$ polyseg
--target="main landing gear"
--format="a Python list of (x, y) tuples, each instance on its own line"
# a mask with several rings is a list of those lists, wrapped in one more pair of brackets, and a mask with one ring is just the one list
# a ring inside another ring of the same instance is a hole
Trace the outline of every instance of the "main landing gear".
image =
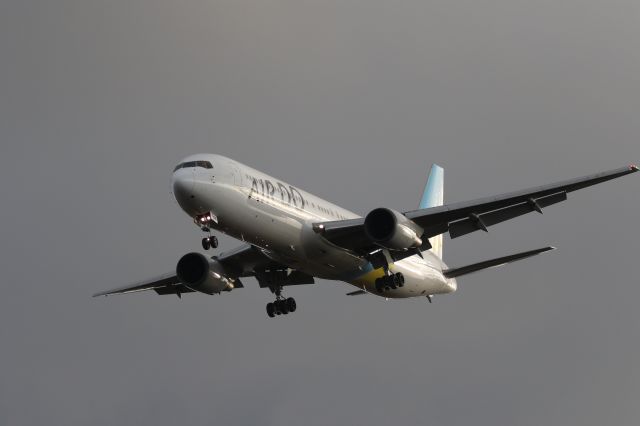
[(266, 307), (267, 315), (271, 318), (277, 315), (286, 315), (295, 312), (297, 308), (296, 300), (290, 297), (286, 299), (282, 294), (284, 281), (286, 280), (286, 271), (273, 271), (257, 277), (260, 280), (265, 280), (269, 283), (268, 287), (271, 291), (276, 296), (276, 300), (267, 304)]
[(288, 313), (292, 313), (296, 311), (297, 305), (295, 299), (291, 298), (286, 298), (281, 297), (281, 298), (267, 304), (266, 309), (268, 316), (272, 318), (277, 315), (287, 315)]
[(383, 250), (379, 250), (369, 255), (368, 258), (374, 269), (382, 268), (385, 275), (375, 280), (375, 288), (378, 293), (396, 289), (404, 286), (405, 280), (404, 275), (400, 272), (394, 274), (390, 270), (390, 259), (387, 251)]
[(376, 279), (375, 283), (375, 287), (378, 292), (382, 292), (403, 287), (405, 282), (404, 275), (400, 272), (397, 273), (386, 275), (380, 278)]
[(214, 249), (218, 247), (218, 240), (216, 236), (208, 236), (210, 237), (203, 238), (202, 241), (202, 246), (204, 250), (209, 250), (210, 248), (214, 248)]

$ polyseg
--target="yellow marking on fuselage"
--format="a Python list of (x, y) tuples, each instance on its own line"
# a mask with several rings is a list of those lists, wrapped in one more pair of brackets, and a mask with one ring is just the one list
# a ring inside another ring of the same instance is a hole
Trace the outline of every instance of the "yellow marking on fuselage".
[[(383, 277), (385, 274), (383, 268), (379, 268), (365, 274), (357, 279), (350, 282), (350, 283), (359, 287), (370, 287), (375, 288), (375, 281), (379, 278)], [(389, 264), (389, 268), (393, 273), (394, 266), (393, 264)]]

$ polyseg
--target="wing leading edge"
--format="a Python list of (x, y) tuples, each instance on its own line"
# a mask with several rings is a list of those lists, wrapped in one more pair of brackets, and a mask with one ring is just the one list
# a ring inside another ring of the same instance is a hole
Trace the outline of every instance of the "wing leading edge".
[(168, 273), (163, 275), (126, 286), (94, 294), (93, 297), (132, 293), (150, 290), (158, 290), (162, 291), (165, 289), (170, 289), (174, 287), (182, 287), (181, 293), (191, 292), (193, 291), (182, 285), (175, 274), (176, 273)]
[[(474, 231), (482, 230), (486, 232), (489, 226), (532, 212), (542, 213), (542, 208), (567, 200), (568, 193), (637, 172), (639, 168), (631, 164), (630, 166), (546, 185), (534, 187), (519, 191), (463, 202), (405, 212), (405, 216), (413, 221), (425, 230), (423, 238), (428, 238), (448, 232), (451, 238), (456, 238)], [(364, 218), (313, 224), (314, 230), (336, 245), (361, 253), (367, 253), (374, 248), (364, 233)]]

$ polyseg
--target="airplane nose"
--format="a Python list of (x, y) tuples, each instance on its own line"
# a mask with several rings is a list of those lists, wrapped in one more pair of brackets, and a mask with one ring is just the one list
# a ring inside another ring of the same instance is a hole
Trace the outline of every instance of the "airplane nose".
[(182, 195), (190, 196), (193, 190), (194, 184), (194, 179), (192, 178), (183, 177), (174, 179), (173, 185), (173, 189), (174, 195), (179, 196), (184, 196)]
[(176, 200), (183, 208), (189, 205), (189, 201), (194, 198), (194, 194), (195, 180), (191, 174), (184, 173), (176, 174), (173, 178), (173, 194)]

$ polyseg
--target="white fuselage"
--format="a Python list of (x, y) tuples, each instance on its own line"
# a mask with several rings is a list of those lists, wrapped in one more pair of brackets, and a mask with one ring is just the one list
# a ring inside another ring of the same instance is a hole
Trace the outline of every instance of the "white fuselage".
[[(457, 287), (455, 280), (445, 278), (442, 273), (444, 264), (440, 258), (430, 251), (423, 252), (424, 259), (416, 255), (391, 264), (389, 268), (393, 273), (402, 272), (405, 278), (405, 286), (381, 293), (375, 290), (375, 279), (384, 275), (382, 268), (375, 270), (367, 260), (343, 248), (334, 245), (312, 230), (312, 223), (358, 218), (358, 215), (254, 169), (222, 156), (209, 154), (198, 154), (183, 159), (180, 164), (189, 166), (175, 169), (172, 180), (173, 193), (181, 208), (192, 218), (210, 212), (217, 218), (216, 230), (259, 247), (270, 258), (289, 267), (320, 278), (345, 281), (357, 287), (386, 298), (403, 298), (455, 292)], [(207, 168), (196, 165), (208, 162)]]

